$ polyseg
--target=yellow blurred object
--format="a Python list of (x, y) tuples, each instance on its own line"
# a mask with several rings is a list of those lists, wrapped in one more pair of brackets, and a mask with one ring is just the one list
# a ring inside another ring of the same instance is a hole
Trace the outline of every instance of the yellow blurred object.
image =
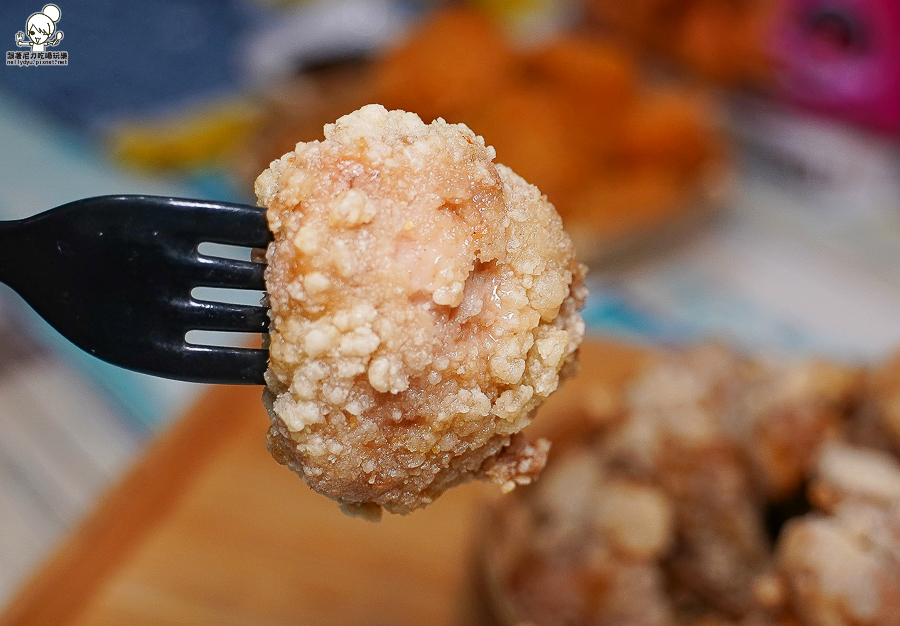
[(230, 100), (200, 107), (168, 117), (125, 122), (113, 129), (107, 138), (108, 149), (115, 158), (130, 166), (149, 170), (174, 169), (195, 169), (217, 164), (229, 158), (235, 149), (246, 142), (248, 137), (258, 128), (263, 116), (260, 109), (248, 101)]
[(496, 18), (514, 20), (523, 15), (541, 11), (554, 4), (554, 0), (470, 0), (470, 4)]
[(567, 25), (580, 10), (580, 0), (469, 0), (469, 4), (494, 19), (513, 38), (527, 44), (545, 39), (548, 35), (558, 32)]

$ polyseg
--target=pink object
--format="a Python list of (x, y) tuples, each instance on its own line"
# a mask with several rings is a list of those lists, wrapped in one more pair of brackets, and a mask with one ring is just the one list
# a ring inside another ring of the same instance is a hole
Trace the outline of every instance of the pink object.
[(814, 110), (846, 119), (900, 137), (900, 0), (782, 0), (783, 8), (776, 31), (775, 42), (779, 89), (786, 99)]

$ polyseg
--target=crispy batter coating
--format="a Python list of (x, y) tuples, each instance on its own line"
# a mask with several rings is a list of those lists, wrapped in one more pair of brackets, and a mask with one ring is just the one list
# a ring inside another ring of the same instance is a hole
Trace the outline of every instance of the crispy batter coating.
[(842, 443), (833, 443), (824, 449), (815, 468), (814, 500), (826, 513), (817, 513), (792, 520), (778, 545), (778, 558), (789, 588), (792, 607), (805, 626), (860, 625), (895, 626), (900, 623), (900, 462), (891, 455)]
[[(654, 626), (819, 626), (894, 625), (900, 613), (900, 463), (892, 455), (843, 444), (844, 426), (857, 410), (865, 387), (859, 370), (816, 361), (787, 362), (747, 358), (719, 346), (705, 346), (659, 357), (629, 384), (621, 416), (589, 427), (584, 419), (577, 429), (555, 438), (555, 453), (539, 482), (500, 502), (493, 512), (483, 544), (482, 565), (495, 604), (491, 607), (502, 624)], [(813, 478), (809, 496), (816, 513), (801, 511), (782, 529), (772, 527), (771, 515), (786, 497), (802, 496), (806, 481)]]
[(856, 425), (855, 442), (868, 446), (900, 453), (900, 352), (874, 370), (868, 380), (869, 393), (866, 404), (861, 411)]
[(503, 165), (493, 164), (494, 151), (466, 127), (438, 120), (426, 126), (415, 114), (369, 105), (325, 127), (325, 141), (304, 143), (272, 164), (256, 181), (259, 204), (266, 206), (274, 240), (268, 250), (267, 286), (272, 314), (267, 400), (273, 421), (269, 444), (274, 456), (302, 476), (310, 486), (356, 512), (408, 512), (429, 503), (443, 491), (480, 473), (508, 488), (529, 482), (546, 459), (546, 444), (528, 445), (511, 437), (529, 423), (534, 411), (571, 370), (585, 327), (578, 313), (586, 293), (582, 283), (585, 268), (577, 263), (558, 214), (540, 192)]

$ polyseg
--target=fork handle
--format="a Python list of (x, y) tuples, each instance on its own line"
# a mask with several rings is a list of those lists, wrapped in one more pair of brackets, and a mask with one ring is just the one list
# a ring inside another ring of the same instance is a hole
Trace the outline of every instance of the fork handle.
[(203, 256), (196, 247), (204, 241), (246, 246), (263, 246), (271, 239), (264, 213), (257, 207), (183, 199), (146, 196), (107, 196), (78, 200), (18, 221), (0, 221), (0, 281), (10, 286), (60, 334), (97, 358), (137, 371), (184, 380), (234, 384), (262, 384), (268, 354), (265, 350), (192, 345), (184, 338), (189, 329), (264, 332), (268, 322), (267, 309), (196, 300), (191, 295), (192, 287), (215, 286), (262, 289), (262, 265)]
[(20, 235), (26, 220), (0, 221), (0, 281), (19, 291), (16, 284), (22, 275), (21, 268), (23, 263), (28, 263), (28, 257), (26, 243)]
[(18, 220), (0, 221), (0, 281), (8, 285), (28, 300), (26, 293), (31, 291), (41, 282), (53, 282), (54, 276), (47, 273), (65, 266), (67, 260), (73, 253), (71, 246), (54, 226), (45, 213)]

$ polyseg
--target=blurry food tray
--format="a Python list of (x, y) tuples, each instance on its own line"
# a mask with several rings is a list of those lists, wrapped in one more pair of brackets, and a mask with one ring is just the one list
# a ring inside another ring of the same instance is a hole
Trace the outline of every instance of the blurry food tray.
[[(389, 516), (376, 524), (344, 516), (335, 503), (310, 491), (302, 481), (267, 455), (264, 438), (268, 422), (260, 400), (260, 387), (215, 387), (154, 443), (130, 472), (13, 599), (0, 619), (1, 626), (131, 624), (302, 625), (443, 625), (471, 623), (467, 616), (469, 567), (477, 512), (485, 498), (497, 494), (493, 486), (472, 484), (452, 490), (428, 508), (406, 516)], [(582, 351), (583, 371), (543, 406), (537, 423), (546, 425), (573, 413), (577, 403), (609, 401), (639, 364), (642, 352), (622, 345), (589, 341)]]

